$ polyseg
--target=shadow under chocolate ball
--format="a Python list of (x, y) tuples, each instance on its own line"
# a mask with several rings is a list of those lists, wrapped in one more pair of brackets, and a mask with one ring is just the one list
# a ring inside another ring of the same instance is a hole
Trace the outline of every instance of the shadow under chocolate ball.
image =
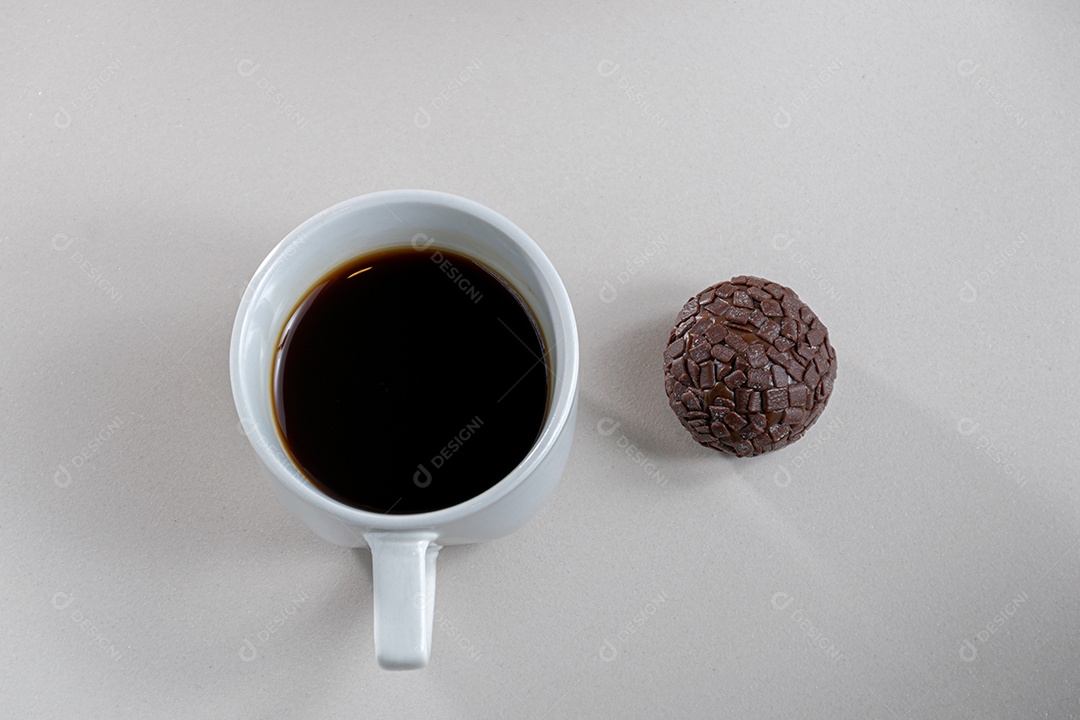
[(778, 449), (798, 440), (818, 418), (828, 402), (836, 375), (836, 353), (829, 341), (827, 328), (792, 289), (754, 276), (739, 276), (710, 287), (688, 300), (679, 313), (664, 354), (665, 389), (675, 415), (700, 444), (745, 458)]

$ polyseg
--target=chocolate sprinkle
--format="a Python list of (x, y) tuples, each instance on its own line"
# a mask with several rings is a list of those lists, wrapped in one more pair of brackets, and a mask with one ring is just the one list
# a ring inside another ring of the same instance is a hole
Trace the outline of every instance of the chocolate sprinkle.
[(741, 456), (755, 456), (797, 441), (818, 418), (831, 395), (837, 369), (835, 349), (830, 345), (826, 326), (792, 289), (753, 276), (740, 276), (707, 288), (682, 307), (664, 353), (665, 385), (673, 412), (699, 443), (720, 451)]

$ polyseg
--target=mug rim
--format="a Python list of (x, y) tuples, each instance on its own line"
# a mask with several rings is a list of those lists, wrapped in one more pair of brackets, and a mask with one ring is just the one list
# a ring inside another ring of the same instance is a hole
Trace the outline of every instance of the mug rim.
[[(328, 512), (344, 521), (370, 528), (407, 530), (433, 527), (465, 517), (499, 500), (527, 479), (550, 453), (571, 417), (576, 396), (579, 372), (579, 349), (576, 322), (568, 293), (557, 271), (539, 246), (527, 233), (503, 215), (475, 201), (445, 192), (413, 189), (399, 189), (374, 192), (347, 199), (327, 208), (306, 220), (285, 236), (264, 259), (249, 282), (237, 310), (230, 342), (230, 377), (235, 407), (240, 417), (252, 419), (254, 428), (243, 428), (255, 453), (279, 483), (308, 504)], [(273, 418), (269, 418), (271, 428), (264, 428), (266, 417), (259, 417), (241, 383), (240, 346), (254, 297), (260, 292), (276, 261), (295, 244), (315, 237), (326, 223), (341, 214), (356, 213), (391, 203), (405, 203), (431, 206), (460, 211), (490, 225), (520, 249), (545, 283), (555, 305), (546, 309), (553, 321), (552, 334), (562, 326), (561, 335), (552, 338), (548, 354), (559, 350), (553, 368), (553, 390), (548, 413), (540, 432), (529, 451), (513, 470), (485, 491), (452, 506), (422, 513), (390, 514), (360, 509), (333, 498), (319, 490), (291, 460), (278, 435)], [(558, 367), (561, 358), (565, 358), (565, 367)], [(271, 446), (280, 449), (280, 454), (270, 451)]]

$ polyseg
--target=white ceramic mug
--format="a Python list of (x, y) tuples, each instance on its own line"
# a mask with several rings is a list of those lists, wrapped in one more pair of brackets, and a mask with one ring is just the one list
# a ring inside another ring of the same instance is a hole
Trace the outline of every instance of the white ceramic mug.
[[(576, 325), (568, 294), (552, 264), (529, 236), (503, 216), (475, 202), (449, 194), (416, 190), (397, 190), (370, 194), (340, 203), (306, 221), (281, 241), (262, 263), (249, 284), (238, 309), (231, 340), (230, 371), (235, 404), (244, 429), (275, 490), (286, 506), (320, 537), (344, 547), (370, 547), (373, 561), (375, 647), (380, 666), (390, 669), (423, 668), (430, 655), (434, 601), (436, 555), (443, 546), (488, 540), (514, 531), (535, 514), (557, 486), (569, 453), (576, 415), (579, 352)], [(318, 490), (291, 461), (277, 432), (271, 393), (275, 349), (283, 328), (300, 300), (322, 276), (353, 258), (384, 248), (411, 245), (419, 249), (444, 248), (475, 258), (509, 281), (530, 306), (544, 336), (553, 385), (543, 429), (530, 451), (512, 472), (491, 488), (459, 504), (432, 512), (388, 515), (358, 509), (335, 500)]]

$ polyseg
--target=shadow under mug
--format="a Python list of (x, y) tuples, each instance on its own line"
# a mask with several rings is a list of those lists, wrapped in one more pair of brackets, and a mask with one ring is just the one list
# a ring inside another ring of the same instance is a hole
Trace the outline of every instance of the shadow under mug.
[[(369, 547), (372, 553), (375, 645), (379, 664), (386, 669), (414, 669), (428, 664), (433, 626), (436, 557), (442, 546), (472, 543), (508, 534), (528, 521), (551, 495), (562, 473), (570, 450), (577, 408), (579, 349), (575, 320), (567, 291), (550, 261), (527, 234), (500, 214), (475, 202), (449, 194), (417, 190), (396, 190), (369, 194), (340, 203), (307, 220), (281, 241), (260, 265), (241, 300), (231, 336), (230, 373), (235, 405), (244, 429), (277, 495), (302, 522), (326, 541), (348, 547)], [(551, 388), (548, 411), (541, 432), (530, 451), (513, 471), (491, 488), (459, 504), (431, 512), (389, 515), (362, 510), (340, 502), (320, 492), (291, 461), (277, 432), (271, 392), (275, 351), (282, 329), (303, 296), (327, 273), (361, 254), (406, 245), (452, 250), (481, 261), (511, 283), (527, 302), (541, 330), (548, 355)]]

